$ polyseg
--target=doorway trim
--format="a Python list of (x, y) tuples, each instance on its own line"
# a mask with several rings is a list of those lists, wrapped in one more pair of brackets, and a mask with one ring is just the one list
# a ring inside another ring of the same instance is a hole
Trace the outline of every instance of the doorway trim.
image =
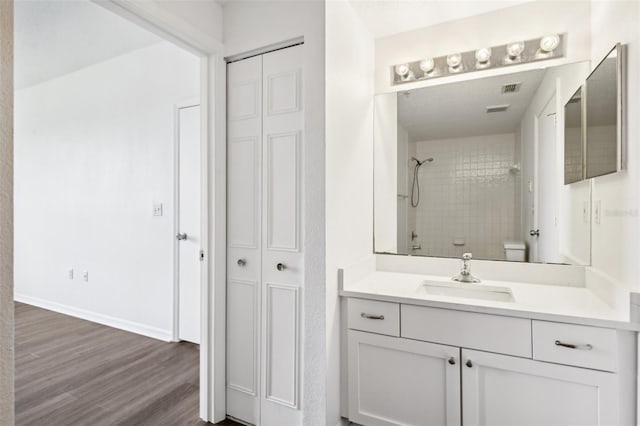
[(140, 26), (200, 57), (201, 157), (201, 244), (204, 256), (201, 266), (201, 321), (199, 411), (203, 420), (215, 423), (226, 419), (226, 285), (226, 132), (226, 64), (223, 58), (224, 47), (221, 42), (196, 29), (180, 18), (159, 9), (151, 2), (133, 2), (122, 0), (90, 0), (95, 3)]
[[(179, 331), (180, 319), (180, 303), (179, 254), (180, 244), (176, 237), (180, 230), (179, 226), (180, 222), (180, 109), (200, 106), (201, 101), (198, 97), (174, 104), (174, 159), (173, 180), (174, 184), (173, 199), (173, 211), (174, 215), (173, 228), (173, 318), (172, 340), (176, 342), (180, 340)], [(204, 210), (201, 198), (200, 214)], [(200, 278), (201, 284), (203, 271), (200, 269)], [(202, 253), (204, 248), (200, 247)], [(202, 295), (200, 295), (200, 300), (202, 299)], [(200, 121), (202, 123), (202, 116)], [(200, 156), (202, 157), (202, 151)]]

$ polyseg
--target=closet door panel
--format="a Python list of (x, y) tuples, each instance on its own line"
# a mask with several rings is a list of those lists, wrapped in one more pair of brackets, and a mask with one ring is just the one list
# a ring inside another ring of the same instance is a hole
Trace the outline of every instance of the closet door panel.
[(227, 414), (252, 424), (260, 424), (260, 369), (262, 273), (261, 260), (262, 238), (261, 226), (262, 156), (262, 57), (255, 57), (228, 65), (227, 81), (228, 119), (227, 134), (228, 175), (227, 184)]
[(302, 151), (304, 145), (302, 95), (302, 45), (263, 55), (263, 181), (262, 230), (263, 352), (263, 398), (261, 408), (261, 425), (302, 424), (302, 419), (299, 405), (300, 375), (299, 364), (301, 347), (300, 340), (304, 276), (302, 246), (302, 198), (303, 178)]

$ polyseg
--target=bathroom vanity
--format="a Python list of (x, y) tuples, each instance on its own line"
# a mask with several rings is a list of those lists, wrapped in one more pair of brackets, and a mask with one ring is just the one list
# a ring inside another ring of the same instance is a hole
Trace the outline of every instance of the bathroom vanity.
[[(606, 425), (636, 424), (636, 333), (639, 325), (631, 321), (631, 309), (614, 309), (584, 283), (566, 281), (564, 286), (545, 281), (541, 284), (483, 279), (479, 284), (454, 283), (450, 277), (375, 269), (365, 272), (342, 271), (342, 290), (346, 326), (349, 421), (365, 425)], [(529, 265), (549, 277), (558, 265)], [(378, 256), (377, 265), (393, 263), (393, 256)], [(500, 264), (495, 264), (494, 276), (500, 276)], [(426, 262), (419, 259), (410, 259), (403, 262)]]

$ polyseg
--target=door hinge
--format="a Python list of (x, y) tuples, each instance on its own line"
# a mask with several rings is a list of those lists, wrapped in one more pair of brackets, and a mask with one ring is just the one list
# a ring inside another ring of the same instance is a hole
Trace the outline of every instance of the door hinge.
[(204, 261), (204, 251), (202, 250), (200, 250), (199, 256), (199, 260), (202, 261)]

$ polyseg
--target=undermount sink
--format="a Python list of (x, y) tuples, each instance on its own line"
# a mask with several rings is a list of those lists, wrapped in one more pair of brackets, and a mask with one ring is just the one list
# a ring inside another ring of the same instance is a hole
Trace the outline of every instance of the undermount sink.
[(489, 300), (503, 302), (513, 302), (514, 298), (510, 289), (506, 287), (484, 285), (480, 283), (466, 283), (456, 282), (434, 281), (424, 281), (419, 287), (418, 292), (432, 295), (458, 297), (474, 299)]

